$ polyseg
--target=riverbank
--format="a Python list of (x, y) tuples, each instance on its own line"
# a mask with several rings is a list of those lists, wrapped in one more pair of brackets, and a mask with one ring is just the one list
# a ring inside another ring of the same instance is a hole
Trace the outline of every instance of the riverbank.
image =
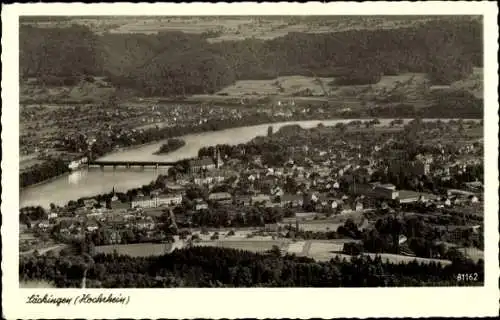
[[(21, 190), (19, 191), (23, 191), (40, 186), (46, 184), (63, 177), (68, 176), (74, 172), (76, 171), (70, 171), (54, 176), (45, 180), (38, 182), (37, 183), (22, 187), (18, 188)], [(76, 170), (77, 171), (81, 169)]]
[[(71, 179), (65, 178), (55, 178), (48, 183), (44, 183), (35, 187), (30, 187), (20, 193), (20, 207), (41, 205), (46, 208), (52, 203), (59, 205), (65, 205), (70, 200), (108, 193), (113, 189), (120, 193), (147, 184), (156, 179), (159, 174), (167, 174), (167, 168), (126, 169), (92, 170), (82, 168)], [(267, 134), (269, 125), (273, 125), (274, 131), (278, 131), (280, 127), (295, 123), (305, 128), (312, 128), (321, 123), (326, 126), (333, 126), (340, 122), (347, 123), (358, 120), (369, 120), (367, 119), (341, 119), (331, 120), (324, 119), (320, 120), (275, 122), (258, 125), (241, 127), (186, 135), (179, 137), (186, 142), (185, 146), (167, 155), (157, 156), (152, 154), (160, 148), (161, 142), (154, 142), (130, 148), (126, 151), (114, 152), (97, 160), (106, 161), (176, 161), (196, 157), (201, 148), (221, 144), (236, 145), (242, 143), (246, 143), (257, 136)], [(382, 124), (388, 125), (393, 118), (384, 119), (378, 118)], [(456, 119), (439, 119), (443, 122)], [(438, 119), (421, 119), (425, 121), (433, 121)], [(412, 119), (402, 119), (406, 123)], [(478, 119), (462, 119), (465, 121)]]

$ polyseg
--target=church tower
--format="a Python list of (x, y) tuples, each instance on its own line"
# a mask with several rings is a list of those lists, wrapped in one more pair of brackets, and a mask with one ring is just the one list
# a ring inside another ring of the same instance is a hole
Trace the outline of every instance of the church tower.
[(223, 161), (221, 157), (220, 152), (218, 148), (215, 148), (214, 153), (214, 159), (216, 166), (217, 170), (218, 169), (223, 165)]

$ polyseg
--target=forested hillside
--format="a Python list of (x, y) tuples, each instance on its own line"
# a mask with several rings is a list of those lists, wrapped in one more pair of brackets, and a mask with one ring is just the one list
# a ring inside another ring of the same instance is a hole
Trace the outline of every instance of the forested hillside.
[(197, 93), (213, 93), (237, 80), (246, 79), (267, 79), (285, 75), (334, 76), (338, 85), (377, 83), (382, 74), (397, 74), (401, 72), (418, 72), (427, 73), (434, 84), (448, 84), (465, 78), (471, 74), (473, 66), (482, 66), (482, 25), (477, 21), (453, 19), (431, 21), (423, 25), (405, 28), (381, 30), (354, 30), (332, 33), (290, 33), (286, 36), (268, 40), (251, 39), (213, 43), (207, 42), (204, 35), (187, 34), (179, 32), (163, 32), (151, 35), (137, 34), (112, 34), (96, 35), (84, 27), (75, 25), (69, 28), (38, 28), (23, 26), (20, 31), (20, 56), (22, 77), (40, 77), (46, 84), (70, 82), (72, 78), (84, 75), (107, 75), (115, 86), (133, 89), (144, 95), (183, 95)]
[(70, 28), (36, 28), (28, 26), (24, 26), (20, 28), (20, 40), (19, 44), (20, 48), (20, 73), (21, 77), (39, 77), (41, 81), (49, 85), (74, 84), (79, 80), (78, 77), (84, 75), (99, 75), (103, 73), (103, 64), (100, 58), (102, 51), (102, 39), (92, 33), (86, 28), (82, 26), (75, 25)]
[(280, 257), (279, 253), (259, 254), (239, 250), (207, 247), (194, 247), (188, 249), (176, 250), (169, 254), (157, 257), (135, 258), (110, 254), (106, 255), (100, 254), (91, 258), (87, 255), (79, 256), (64, 256), (59, 259), (53, 256), (28, 257), (20, 260), (19, 270), (21, 281), (44, 280), (52, 282), (58, 287), (80, 287), (83, 273), (87, 268), (87, 287), (122, 288), (184, 287), (367, 287), (390, 286), (451, 286), (460, 285), (456, 280), (458, 274), (478, 274), (480, 280), (474, 285), (480, 285), (483, 281), (483, 261), (477, 262), (457, 260), (447, 267), (435, 263), (423, 264), (416, 262), (395, 264), (383, 261), (379, 258), (374, 259), (355, 256), (351, 261), (336, 259), (326, 262), (317, 262), (309, 258), (290, 256)]

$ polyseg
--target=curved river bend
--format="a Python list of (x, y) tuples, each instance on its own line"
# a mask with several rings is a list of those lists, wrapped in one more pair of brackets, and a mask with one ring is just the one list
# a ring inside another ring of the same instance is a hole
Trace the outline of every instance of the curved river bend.
[[(42, 184), (23, 189), (20, 194), (20, 207), (35, 205), (47, 207), (52, 203), (59, 205), (64, 205), (70, 200), (74, 200), (83, 197), (110, 192), (114, 187), (116, 191), (123, 191), (144, 185), (155, 179), (159, 174), (166, 173), (167, 168), (151, 169), (132, 168), (128, 169), (98, 168), (85, 168)], [(326, 120), (296, 121), (266, 124), (186, 135), (178, 138), (185, 140), (185, 146), (171, 153), (163, 155), (153, 155), (165, 141), (161, 141), (150, 144), (112, 153), (101, 158), (98, 160), (154, 160), (175, 161), (187, 158), (196, 157), (201, 147), (219, 144), (236, 144), (245, 143), (257, 136), (267, 134), (268, 127), (272, 125), (275, 131), (286, 125), (297, 124), (304, 128), (316, 127), (320, 122), (326, 126), (332, 126), (341, 122), (347, 123), (356, 119), (338, 119), (334, 120)], [(394, 119), (380, 119), (381, 125), (387, 125)], [(370, 119), (358, 119), (365, 121)]]

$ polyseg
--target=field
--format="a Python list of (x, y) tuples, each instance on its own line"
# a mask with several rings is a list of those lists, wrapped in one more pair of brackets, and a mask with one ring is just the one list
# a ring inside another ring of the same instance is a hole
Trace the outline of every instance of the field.
[(207, 241), (203, 241), (194, 243), (195, 246), (211, 246), (244, 250), (254, 252), (264, 252), (270, 250), (275, 246), (282, 248), (287, 245), (287, 241), (283, 240), (259, 240), (249, 239), (247, 240), (225, 240)]
[(343, 258), (350, 259), (350, 256), (342, 254), (343, 247), (345, 243), (354, 242), (358, 242), (357, 240), (347, 239), (339, 239), (337, 240), (310, 240), (306, 241), (302, 249), (302, 251), (299, 255), (306, 256), (314, 259), (318, 261), (327, 261), (337, 256)]
[(20, 281), (19, 283), (19, 288), (40, 289), (55, 288), (55, 285), (46, 281), (41, 280), (35, 281), (29, 280), (31, 281)]
[(321, 216), (318, 213), (314, 212), (296, 212), (295, 215), (296, 218), (300, 220), (304, 220), (304, 219), (308, 220), (312, 219), (317, 216)]
[(476, 248), (472, 247), (473, 248), (459, 248), (458, 250), (464, 254), (466, 256), (472, 260), (476, 262), (480, 259), (483, 259), (484, 261), (484, 251), (480, 250)]
[(399, 190), (399, 197), (400, 199), (415, 198), (419, 198), (417, 197), (422, 196), (426, 199), (430, 200), (434, 200), (438, 198), (438, 196), (429, 193), (417, 192), (410, 190)]
[(436, 259), (416, 257), (405, 256), (396, 254), (380, 253), (382, 254), (368, 253), (363, 254), (369, 256), (372, 258), (379, 256), (382, 258), (382, 261), (388, 261), (392, 263), (407, 263), (411, 262), (415, 260), (420, 263), (428, 263), (433, 262), (440, 263), (443, 265), (447, 265), (451, 264), (451, 261), (442, 259)]
[(288, 247), (287, 253), (299, 255), (303, 253), (304, 247), (306, 243), (306, 241), (298, 241), (296, 242), (291, 242)]
[[(238, 230), (234, 236), (227, 236), (227, 231), (219, 231), (219, 240), (211, 240), (212, 232), (203, 235), (196, 232), (192, 234), (198, 234), (200, 241), (196, 241), (191, 244), (194, 246), (209, 246), (242, 250), (261, 253), (271, 250), (275, 245), (281, 249), (282, 254), (294, 254), (298, 256), (304, 256), (312, 258), (318, 261), (328, 261), (337, 256), (342, 259), (344, 258), (349, 260), (352, 256), (342, 254), (344, 244), (348, 242), (359, 242), (356, 240), (349, 239), (327, 240), (311, 240), (293, 241), (289, 239), (274, 239), (270, 236), (253, 236), (249, 238), (246, 236), (255, 231), (247, 230), (244, 231)], [(186, 248), (187, 242), (175, 236), (175, 242), (171, 244), (164, 244), (150, 243), (118, 245), (96, 246), (96, 253), (102, 253), (111, 254), (116, 250), (118, 254), (126, 255), (136, 257), (156, 256), (171, 252), (176, 249)], [(379, 254), (365, 253), (364, 255), (370, 256), (374, 258), (378, 255), (383, 259), (395, 263), (407, 263), (416, 260), (423, 263), (427, 263), (432, 261), (447, 264), (452, 263), (447, 260), (409, 257), (395, 254)], [(483, 253), (479, 250), (473, 251), (468, 249), (468, 254), (471, 258), (476, 260), (483, 257)]]
[(96, 246), (95, 248), (96, 254), (100, 253), (111, 254), (116, 250), (117, 254), (126, 255), (134, 257), (140, 257), (155, 256), (162, 255), (169, 252), (172, 248), (172, 244), (164, 243), (142, 243), (138, 244), (132, 244), (114, 245)]
[(275, 95), (285, 96), (304, 95), (299, 93), (309, 90), (308, 96), (324, 96), (325, 92), (322, 88), (321, 81), (328, 92), (331, 86), (327, 85), (335, 79), (333, 78), (318, 78), (319, 82), (316, 77), (294, 76), (284, 76), (269, 80), (243, 80), (237, 81), (232, 85), (225, 88), (218, 92), (217, 95), (226, 95), (230, 97), (256, 96)]
[[(298, 214), (299, 228), (304, 231), (337, 231), (338, 227), (344, 224), (347, 219), (352, 219), (356, 222), (360, 222), (363, 217), (363, 212), (350, 212), (331, 217), (315, 220), (312, 218), (318, 214), (312, 213)], [(296, 218), (285, 218), (281, 224), (281, 225), (285, 226), (291, 224), (295, 226)]]
[(379, 82), (373, 85), (360, 85), (338, 86), (334, 84), (335, 77), (316, 77), (312, 74), (308, 76), (295, 75), (291, 76), (283, 76), (266, 80), (239, 80), (212, 95), (202, 94), (193, 96), (189, 99), (200, 100), (214, 100), (239, 102), (243, 99), (250, 101), (258, 100), (263, 98), (272, 99), (275, 103), (308, 102), (336, 102), (354, 107), (358, 105), (361, 100), (379, 100), (388, 97), (401, 97), (402, 101), (412, 102), (418, 106), (426, 106), (423, 95), (426, 90), (428, 82), (425, 74), (419, 73), (403, 73), (399, 75), (383, 76)]
[[(310, 257), (318, 261), (328, 261), (337, 256), (341, 259), (345, 258), (348, 260), (352, 257), (342, 253), (344, 243), (351, 242), (357, 242), (356, 240), (344, 239), (340, 240), (333, 240), (329, 241), (317, 240), (306, 241), (303, 247), (301, 254), (296, 254)], [(447, 260), (425, 258), (404, 256), (403, 255), (382, 253), (383, 254), (367, 253), (362, 254), (374, 258), (379, 255), (383, 261), (389, 261), (393, 263), (408, 263), (416, 260), (421, 263), (438, 262), (444, 265), (450, 264), (452, 262)], [(298, 251), (296, 247), (293, 251)]]
[(402, 19), (396, 16), (390, 17), (370, 17), (312, 16), (308, 17), (294, 16), (201, 16), (111, 16), (104, 18), (80, 17), (79, 16), (51, 21), (25, 18), (19, 22), (24, 25), (35, 25), (39, 27), (66, 27), (76, 24), (86, 25), (99, 35), (105, 32), (114, 33), (135, 33), (152, 34), (164, 31), (177, 31), (198, 34), (208, 32), (208, 42), (235, 41), (253, 37), (259, 39), (269, 39), (284, 36), (290, 32), (321, 33), (336, 32), (350, 30), (373, 29), (393, 29), (417, 25), (436, 18), (417, 16), (410, 18), (406, 17)]
[(343, 225), (343, 223), (322, 222), (311, 221), (306, 223), (300, 223), (299, 221), (299, 229), (306, 231), (311, 231), (315, 232), (324, 231), (324, 232), (329, 231), (337, 231), (338, 227)]

